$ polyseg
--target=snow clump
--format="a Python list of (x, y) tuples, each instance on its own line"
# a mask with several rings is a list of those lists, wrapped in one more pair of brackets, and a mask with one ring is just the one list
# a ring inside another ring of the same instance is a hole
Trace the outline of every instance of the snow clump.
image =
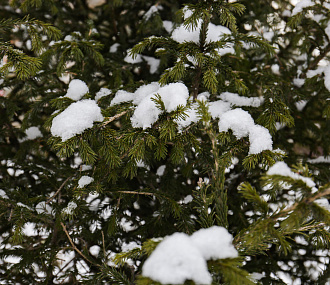
[(187, 87), (182, 83), (171, 83), (162, 87), (157, 83), (154, 82), (147, 85), (144, 85), (140, 87), (133, 93), (128, 92), (121, 90), (117, 92), (114, 98), (111, 102), (111, 106), (125, 102), (132, 101), (136, 108), (131, 118), (132, 126), (136, 128), (141, 128), (145, 129), (151, 127), (157, 120), (162, 111), (157, 108), (155, 102), (151, 99), (155, 99), (157, 94), (160, 96), (164, 104), (166, 112), (174, 111), (180, 105), (186, 106), (189, 95), (189, 92)]
[(52, 120), (51, 133), (53, 136), (57, 136), (61, 137), (63, 142), (75, 136), (75, 135), (83, 133), (87, 129), (93, 127), (93, 122), (102, 122), (104, 118), (101, 113), (101, 109), (94, 100), (88, 99), (73, 103), (66, 109)]
[(289, 177), (295, 180), (300, 180), (304, 182), (307, 186), (312, 188), (316, 185), (312, 179), (308, 177), (305, 177), (293, 172), (292, 171), (288, 165), (284, 162), (282, 161), (278, 161), (280, 162), (276, 162), (273, 166), (272, 165), (269, 169), (266, 174), (269, 175), (277, 175)]
[(220, 116), (219, 125), (219, 132), (225, 132), (231, 129), (238, 140), (242, 138), (242, 137), (249, 136), (250, 146), (249, 154), (257, 154), (265, 150), (272, 150), (272, 138), (268, 130), (260, 125), (256, 125), (253, 119), (249, 113), (239, 108), (237, 108), (226, 112)]
[(198, 284), (212, 284), (212, 279), (211, 275), (208, 271), (207, 264), (208, 259), (235, 258), (239, 254), (232, 244), (232, 237), (225, 228), (214, 226), (207, 229), (202, 229), (196, 232), (192, 236), (182, 233), (174, 233), (173, 235), (165, 237), (163, 241), (159, 244), (146, 261), (142, 269), (142, 275), (164, 284), (182, 284), (187, 280), (191, 280)]
[(292, 11), (291, 17), (292, 16), (293, 16), (303, 11), (303, 9), (314, 5), (316, 4), (313, 1), (309, 0), (301, 0), (301, 1), (297, 3)]
[(81, 177), (78, 182), (78, 188), (82, 188), (91, 183), (95, 180), (91, 177), (85, 175)]
[(75, 79), (70, 82), (66, 95), (64, 96), (73, 99), (71, 100), (77, 101), (81, 99), (85, 94), (89, 92), (89, 89), (85, 82), (82, 81), (78, 79)]
[(25, 131), (26, 137), (25, 137), (19, 141), (22, 142), (28, 140), (33, 140), (40, 137), (44, 137), (43, 136), (39, 128), (34, 126), (33, 127), (27, 128)]

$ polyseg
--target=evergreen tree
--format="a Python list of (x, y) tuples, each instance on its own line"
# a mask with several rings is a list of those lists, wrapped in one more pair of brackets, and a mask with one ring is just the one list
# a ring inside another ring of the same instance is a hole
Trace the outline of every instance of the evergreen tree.
[(202, 1), (42, 0), (0, 1), (0, 70), (1, 146), (0, 217), (0, 281), (4, 284), (308, 284), (325, 284), (329, 283), (330, 208), (328, 200), (330, 193), (329, 149), (330, 141), (330, 53), (330, 4), (322, 0), (289, 1), (209, 0)]

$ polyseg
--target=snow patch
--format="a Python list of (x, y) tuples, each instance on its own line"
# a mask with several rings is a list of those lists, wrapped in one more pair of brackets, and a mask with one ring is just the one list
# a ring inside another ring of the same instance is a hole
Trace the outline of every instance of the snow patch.
[(89, 89), (85, 82), (82, 81), (78, 79), (75, 79), (70, 82), (66, 95), (63, 97), (67, 97), (72, 99), (73, 100), (77, 101), (81, 99), (85, 94), (89, 92)]
[(266, 174), (269, 175), (279, 175), (289, 177), (296, 180), (300, 180), (304, 182), (309, 187), (315, 187), (316, 184), (314, 182), (311, 178), (302, 176), (296, 173), (292, 172), (292, 171), (288, 165), (284, 162), (282, 161), (278, 161), (280, 162), (276, 162), (274, 165), (270, 167)]
[(78, 182), (78, 188), (83, 188), (87, 185), (88, 185), (94, 181), (95, 180), (91, 177), (89, 176), (85, 176), (85, 175), (81, 177)]
[(75, 136), (75, 135), (83, 133), (87, 129), (93, 127), (93, 122), (99, 122), (103, 121), (103, 117), (101, 113), (101, 110), (94, 100), (88, 99), (73, 103), (66, 109), (52, 120), (51, 133), (53, 136), (57, 136), (61, 137), (63, 142)]

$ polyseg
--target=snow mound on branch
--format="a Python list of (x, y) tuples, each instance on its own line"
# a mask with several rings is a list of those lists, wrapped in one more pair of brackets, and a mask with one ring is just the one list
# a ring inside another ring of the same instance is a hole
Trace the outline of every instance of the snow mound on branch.
[(292, 16), (293, 16), (303, 11), (303, 9), (314, 5), (316, 4), (313, 1), (309, 0), (301, 0), (301, 1), (297, 3), (292, 11), (291, 17)]
[(192, 241), (202, 254), (205, 259), (208, 260), (212, 259), (214, 260), (218, 259), (231, 258), (237, 257), (238, 253), (232, 243), (233, 239), (232, 235), (223, 227), (214, 226), (206, 229), (201, 229), (193, 234), (190, 238)]
[[(180, 25), (180, 26), (173, 30), (172, 35), (171, 34), (172, 39), (180, 43), (188, 42), (191, 41), (195, 43), (199, 43), (199, 38), (201, 26), (201, 20), (199, 20), (196, 29), (187, 29), (184, 25)], [(206, 41), (206, 43), (214, 42), (219, 41), (221, 36), (226, 35), (230, 35), (231, 31), (227, 28), (223, 26), (219, 25), (215, 25), (210, 22), (208, 26), (208, 31)], [(235, 53), (232, 43), (225, 45), (225, 47), (217, 49), (219, 55), (224, 55), (228, 53)], [(188, 10), (185, 17), (186, 18), (190, 11)]]
[(43, 136), (39, 128), (34, 126), (32, 127), (30, 127), (25, 130), (26, 137), (23, 137), (25, 138), (18, 140), (21, 142), (28, 140), (33, 140), (40, 137), (44, 137)]
[(66, 109), (52, 120), (51, 133), (53, 136), (57, 136), (61, 137), (63, 142), (75, 136), (75, 135), (83, 133), (87, 129), (93, 127), (93, 122), (99, 122), (103, 121), (103, 117), (100, 108), (95, 101), (90, 99), (83, 100), (73, 103)]
[(324, 84), (326, 88), (330, 91), (330, 65), (328, 66), (324, 69)]
[(116, 94), (114, 98), (111, 102), (111, 106), (124, 102), (132, 101), (133, 104), (137, 106), (131, 118), (132, 126), (136, 128), (141, 128), (145, 129), (151, 127), (157, 120), (161, 112), (157, 107), (153, 99), (155, 99), (157, 94), (160, 96), (164, 104), (166, 112), (174, 111), (180, 105), (186, 106), (189, 95), (189, 92), (187, 87), (182, 83), (171, 83), (162, 87), (157, 83), (153, 82), (153, 83), (139, 87), (134, 93), (127, 92), (120, 89)]
[(253, 119), (249, 113), (239, 108), (225, 112), (225, 113), (220, 116), (219, 127), (219, 132), (225, 132), (231, 129), (238, 140), (245, 136), (249, 136), (250, 145), (249, 154), (257, 154), (265, 150), (272, 150), (272, 138), (268, 130), (260, 125), (256, 125)]
[(92, 177), (84, 175), (84, 176), (81, 177), (78, 182), (78, 188), (83, 188), (87, 185), (88, 185), (94, 181), (94, 179)]
[(163, 241), (159, 244), (144, 264), (142, 270), (142, 275), (164, 284), (182, 284), (187, 280), (192, 280), (198, 284), (212, 284), (212, 278), (207, 267), (207, 260), (211, 259), (230, 258), (236, 258), (238, 254), (232, 243), (232, 237), (225, 228), (214, 226), (207, 229), (202, 229), (189, 236), (183, 233), (174, 233), (173, 235), (165, 237)]
[(228, 92), (223, 92), (220, 96), (220, 98), (224, 101), (226, 101), (233, 105), (238, 106), (245, 106), (258, 107), (261, 105), (262, 101), (260, 98), (256, 97), (244, 97), (237, 95), (239, 94)]
[(89, 92), (89, 89), (85, 82), (82, 81), (78, 79), (75, 79), (70, 82), (66, 95), (64, 96), (70, 98), (73, 100), (77, 101), (81, 99), (85, 94)]
[(103, 97), (110, 95), (112, 93), (111, 90), (110, 90), (107, 88), (102, 88), (96, 93), (95, 97), (95, 101), (97, 101), (101, 99)]
[(292, 171), (288, 165), (284, 162), (282, 161), (278, 161), (280, 162), (276, 162), (273, 166), (272, 165), (269, 169), (266, 174), (269, 175), (279, 175), (289, 177), (295, 180), (300, 180), (304, 182), (307, 186), (312, 188), (316, 185), (312, 179), (308, 177), (305, 177), (293, 172)]

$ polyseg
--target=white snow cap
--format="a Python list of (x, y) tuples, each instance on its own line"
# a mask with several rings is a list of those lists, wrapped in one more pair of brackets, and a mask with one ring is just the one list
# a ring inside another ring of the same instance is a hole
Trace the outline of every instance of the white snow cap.
[(214, 260), (219, 259), (230, 258), (234, 258), (238, 256), (238, 253), (232, 243), (233, 239), (232, 235), (228, 232), (225, 228), (217, 226), (213, 226), (213, 227), (201, 229), (193, 234), (190, 238), (192, 241), (202, 254), (205, 259), (208, 260), (212, 259)]
[(237, 108), (226, 112), (220, 116), (219, 125), (219, 132), (227, 131), (230, 129), (232, 130), (234, 135), (239, 139), (246, 136), (249, 136), (250, 143), (250, 147), (249, 154), (257, 154), (265, 150), (272, 150), (272, 138), (268, 130), (260, 125), (256, 125), (253, 119), (249, 113), (239, 108)]
[(278, 161), (280, 162), (276, 162), (273, 166), (272, 165), (269, 169), (266, 174), (269, 175), (277, 175), (286, 176), (296, 180), (301, 180), (309, 187), (315, 187), (316, 184), (315, 184), (311, 178), (302, 176), (296, 173), (292, 172), (290, 168), (285, 162), (281, 161)]
[(85, 175), (81, 177), (78, 182), (78, 188), (82, 188), (89, 184), (93, 182), (95, 180), (91, 177), (89, 176), (85, 176)]
[(112, 93), (111, 90), (110, 90), (107, 88), (102, 88), (96, 93), (95, 100), (96, 101), (97, 101), (103, 97), (110, 95)]
[(292, 16), (293, 16), (301, 12), (302, 12), (303, 9), (314, 5), (316, 4), (313, 1), (309, 0), (301, 0), (301, 1), (297, 3), (292, 11), (291, 17)]
[(330, 65), (328, 65), (324, 70), (324, 84), (326, 88), (330, 91)]
[(192, 242), (188, 235), (181, 233), (174, 233), (174, 234), (165, 238), (157, 247), (143, 265), (142, 271), (142, 275), (164, 284), (183, 284), (188, 279), (192, 280), (198, 284), (211, 284), (212, 278), (207, 268), (207, 264), (201, 253)]
[(158, 83), (154, 82), (153, 83), (139, 87), (134, 93), (130, 93), (119, 89), (114, 98), (111, 102), (111, 106), (124, 102), (130, 101), (137, 106), (131, 118), (132, 126), (137, 128), (140, 127), (144, 129), (152, 126), (152, 124), (156, 122), (161, 112), (156, 106), (155, 102), (151, 99), (155, 98), (156, 94), (159, 94), (165, 106), (165, 110), (168, 112), (174, 111), (179, 105), (186, 105), (189, 96), (189, 92), (187, 87), (182, 83), (171, 83), (162, 87)]
[(192, 280), (198, 284), (212, 284), (212, 278), (207, 268), (207, 260), (211, 259), (230, 258), (238, 257), (238, 253), (232, 244), (232, 237), (225, 228), (214, 226), (206, 229), (201, 229), (190, 236), (183, 233), (174, 233), (173, 235), (165, 237), (163, 241), (159, 244), (144, 264), (142, 270), (142, 275), (164, 284), (181, 284), (188, 280)]
[(89, 89), (85, 82), (82, 81), (78, 79), (75, 79), (70, 82), (66, 95), (64, 96), (70, 98), (73, 100), (77, 101), (81, 99), (85, 94), (89, 92)]
[(238, 106), (245, 106), (258, 107), (261, 105), (262, 101), (260, 98), (256, 97), (244, 97), (237, 95), (239, 94), (228, 92), (223, 92), (220, 96), (220, 98), (224, 101), (226, 101), (233, 105)]
[(42, 133), (41, 132), (38, 127), (30, 127), (25, 130), (26, 135), (28, 135), (22, 140), (31, 140), (35, 139), (39, 137), (43, 137)]
[(101, 110), (94, 100), (88, 99), (73, 103), (66, 109), (52, 120), (51, 133), (53, 136), (57, 136), (61, 137), (63, 142), (75, 136), (75, 135), (83, 133), (87, 129), (93, 127), (93, 122), (99, 122), (103, 121), (103, 117), (101, 113)]
[[(199, 44), (199, 37), (201, 26), (202, 21), (199, 19), (196, 29), (192, 30), (187, 28), (183, 25), (181, 25), (172, 31), (172, 39), (180, 43), (191, 41)], [(220, 40), (220, 37), (226, 34), (230, 36), (231, 32), (228, 28), (220, 25), (216, 25), (209, 23), (208, 27), (208, 31), (207, 35), (206, 42), (207, 43)], [(235, 51), (232, 44), (227, 44), (227, 46), (217, 50), (220, 56), (229, 53), (235, 53)], [(186, 9), (185, 14), (185, 18), (190, 16), (192, 12), (188, 9)]]

